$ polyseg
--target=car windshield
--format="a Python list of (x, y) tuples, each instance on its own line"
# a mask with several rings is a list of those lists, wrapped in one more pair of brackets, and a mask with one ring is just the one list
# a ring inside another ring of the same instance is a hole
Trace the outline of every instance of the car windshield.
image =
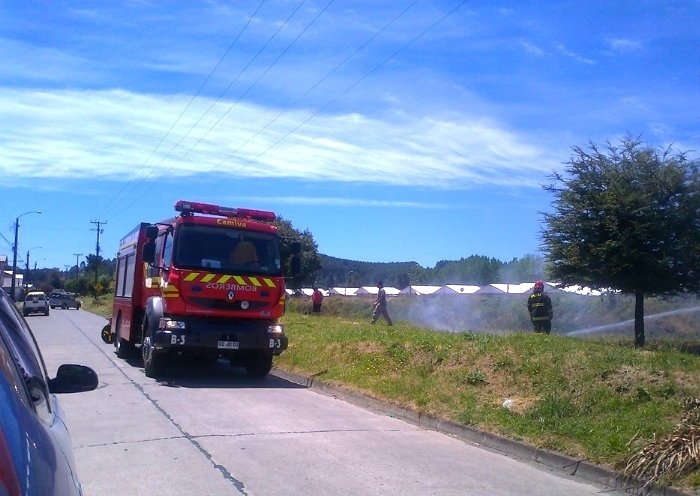
[(211, 226), (182, 225), (177, 232), (174, 242), (173, 265), (180, 268), (197, 269), (203, 269), (226, 272), (249, 273), (268, 275), (281, 275), (281, 264), (278, 237), (274, 234)]

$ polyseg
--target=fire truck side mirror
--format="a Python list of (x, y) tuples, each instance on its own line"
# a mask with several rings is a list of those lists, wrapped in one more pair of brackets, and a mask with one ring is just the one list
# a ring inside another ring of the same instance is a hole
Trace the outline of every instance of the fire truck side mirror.
[(155, 241), (149, 241), (143, 245), (141, 257), (142, 257), (144, 262), (148, 263), (152, 263), (156, 261), (156, 245)]
[(146, 236), (149, 240), (153, 241), (157, 238), (158, 234), (158, 227), (154, 225), (153, 225), (146, 227), (146, 233), (145, 231)]
[(155, 261), (156, 244), (155, 241), (158, 235), (158, 227), (154, 225), (150, 225), (146, 227), (145, 234), (147, 239), (146, 243), (142, 246), (142, 258), (144, 262), (153, 264)]
[(155, 258), (156, 246), (155, 241), (150, 240), (144, 244), (142, 248), (142, 257), (143, 261), (147, 263), (151, 263), (151, 264), (155, 262)]
[(292, 255), (297, 255), (297, 256), (301, 254), (301, 244), (299, 241), (295, 241), (290, 244), (290, 246)]

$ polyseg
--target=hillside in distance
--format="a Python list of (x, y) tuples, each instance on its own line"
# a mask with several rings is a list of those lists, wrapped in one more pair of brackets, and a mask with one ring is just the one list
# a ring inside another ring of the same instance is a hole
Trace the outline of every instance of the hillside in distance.
[(453, 261), (441, 260), (434, 267), (428, 268), (420, 266), (417, 262), (367, 262), (350, 260), (319, 254), (321, 261), (321, 269), (316, 278), (315, 285), (326, 288), (331, 287), (350, 287), (371, 286), (380, 280), (387, 286), (402, 289), (410, 285), (435, 285), (456, 284), (485, 285), (495, 283), (511, 283), (528, 282), (540, 279), (547, 279), (544, 267), (544, 257), (530, 254), (520, 259), (515, 258), (509, 262), (503, 262), (498, 259), (475, 255)]

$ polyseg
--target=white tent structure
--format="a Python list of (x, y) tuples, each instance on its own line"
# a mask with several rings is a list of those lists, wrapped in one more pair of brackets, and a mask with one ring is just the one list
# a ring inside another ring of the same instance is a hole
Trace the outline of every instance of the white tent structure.
[[(364, 286), (359, 288), (356, 294), (359, 296), (368, 296), (366, 295), (376, 296), (378, 293), (378, 287), (374, 286)], [(397, 288), (389, 287), (384, 287), (387, 296), (395, 296), (401, 293)]]
[(459, 285), (449, 284), (441, 287), (433, 294), (472, 294), (477, 292), (480, 288), (480, 286), (472, 285)]
[(488, 284), (490, 285), (483, 286), (475, 293), (480, 294), (498, 294), (502, 295), (507, 293), (506, 292), (498, 286), (502, 286), (504, 285), (494, 284)]
[[(531, 292), (534, 286), (534, 280), (533, 282), (515, 283), (494, 283), (480, 288), (477, 293), (497, 294), (522, 295)], [(550, 292), (561, 291), (556, 285), (556, 283), (544, 282), (545, 290)]]
[[(467, 295), (480, 294), (503, 295), (524, 295), (530, 293), (534, 286), (534, 281), (522, 283), (494, 283), (483, 286), (450, 284), (442, 286), (424, 285), (412, 285), (400, 290), (393, 287), (384, 287), (387, 296), (409, 295), (414, 296), (439, 295)], [(360, 287), (333, 287), (327, 290), (321, 289), (325, 296), (376, 296), (378, 292), (377, 286), (364, 286)], [(545, 292), (564, 292), (590, 296), (598, 296), (604, 293), (590, 288), (577, 286), (560, 287), (555, 282), (545, 282)], [(310, 297), (313, 290), (308, 287), (300, 290), (304, 296)], [(288, 289), (287, 291), (290, 295), (294, 292)]]
[(592, 296), (599, 296), (603, 294), (601, 291), (592, 289), (588, 287), (576, 286), (569, 286), (561, 288), (561, 290), (568, 293), (573, 293), (581, 295)]
[(356, 296), (360, 288), (354, 287), (345, 288), (341, 287), (332, 287), (330, 290), (330, 295), (349, 296)]
[(519, 283), (515, 284), (507, 283), (503, 283), (499, 284), (494, 284), (492, 285), (500, 289), (505, 293), (510, 294), (524, 294), (532, 290), (534, 283)]
[(440, 290), (441, 286), (416, 285), (415, 285), (411, 285), (400, 291), (401, 294), (410, 295), (420, 295), (418, 296), (426, 295), (430, 295), (435, 293)]

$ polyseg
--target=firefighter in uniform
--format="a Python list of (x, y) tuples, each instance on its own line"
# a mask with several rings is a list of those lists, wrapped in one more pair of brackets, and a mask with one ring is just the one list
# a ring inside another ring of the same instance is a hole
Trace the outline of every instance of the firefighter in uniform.
[(378, 291), (376, 300), (373, 307), (371, 322), (373, 324), (377, 321), (379, 317), (384, 317), (387, 322), (389, 326), (392, 326), (392, 322), (387, 310), (386, 293), (381, 280), (377, 282)]
[(527, 306), (531, 321), (535, 332), (549, 334), (551, 330), (551, 321), (553, 317), (553, 309), (551, 299), (544, 291), (544, 282), (537, 280), (534, 285), (533, 292), (529, 297), (527, 302)]

